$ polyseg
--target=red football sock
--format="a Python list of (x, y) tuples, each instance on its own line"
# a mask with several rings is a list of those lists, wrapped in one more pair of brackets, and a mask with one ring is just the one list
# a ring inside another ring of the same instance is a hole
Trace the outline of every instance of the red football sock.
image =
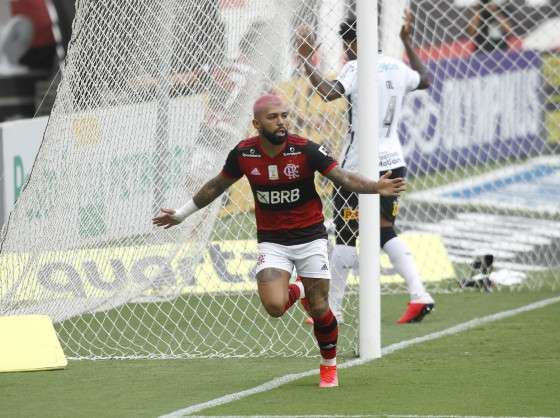
[(289, 285), (288, 301), (285, 306), (284, 311), (286, 311), (299, 299), (301, 295), (301, 291), (298, 285), (297, 285), (293, 283)]
[(338, 323), (330, 308), (323, 316), (317, 318), (313, 317), (314, 323), (314, 333), (318, 343), (322, 357), (326, 360), (334, 359), (336, 356), (336, 349), (338, 334)]

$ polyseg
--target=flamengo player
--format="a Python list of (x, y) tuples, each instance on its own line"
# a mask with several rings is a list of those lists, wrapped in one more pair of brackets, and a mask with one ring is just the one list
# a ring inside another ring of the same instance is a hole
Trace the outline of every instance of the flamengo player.
[[(412, 69), (401, 61), (379, 54), (377, 68), (379, 127), (378, 133), (367, 133), (373, 140), (377, 139), (379, 143), (379, 168), (381, 176), (391, 169), (395, 177), (404, 177), (406, 173), (406, 166), (402, 149), (399, 139), (397, 125), (400, 118), (404, 96), (413, 90), (429, 88), (430, 82), (428, 73), (412, 46), (410, 38), (412, 31), (412, 17), (408, 11), (400, 35)], [(342, 167), (352, 170), (358, 170), (358, 152), (354, 129), (357, 124), (357, 46), (356, 19), (349, 19), (341, 24), (340, 32), (349, 61), (345, 64), (336, 80), (325, 80), (311, 62), (311, 58), (315, 51), (314, 38), (310, 29), (304, 26), (298, 33), (298, 53), (311, 82), (324, 100), (329, 101), (345, 96), (352, 107), (348, 111), (350, 131), (345, 141), (341, 163)], [(380, 246), (388, 255), (394, 267), (407, 283), (410, 299), (407, 309), (398, 322), (409, 323), (421, 321), (425, 315), (431, 312), (435, 302), (425, 289), (410, 252), (393, 228), (398, 211), (398, 197), (382, 197), (380, 199)], [(342, 319), (342, 306), (348, 273), (358, 261), (355, 246), (358, 233), (358, 195), (339, 188), (334, 190), (334, 220), (336, 231), (336, 243), (331, 256), (333, 281), (331, 289), (330, 304), (339, 321)]]
[[(321, 354), (320, 387), (331, 387), (338, 386), (336, 366), (336, 348), (338, 333), (337, 320), (329, 308), (328, 299), (330, 272), (327, 248), (327, 237), (322, 210), (322, 203), (316, 191), (314, 181), (315, 171), (319, 171), (338, 186), (357, 193), (377, 193), (388, 196), (396, 196), (405, 189), (404, 178), (389, 179), (390, 172), (376, 182), (360, 175), (340, 168), (323, 147), (309, 140), (288, 133), (288, 112), (286, 104), (277, 96), (264, 95), (255, 102), (253, 124), (260, 135), (242, 141), (230, 151), (222, 172), (202, 186), (189, 202), (178, 210), (164, 209), (152, 220), (153, 224), (167, 228), (178, 224), (197, 210), (206, 206), (244, 175), (250, 183), (255, 200), (258, 246), (256, 277), (260, 299), (266, 311), (273, 317), (280, 317), (299, 299), (305, 297), (309, 313), (314, 320), (314, 332)], [(288, 284), (294, 267), (302, 280)]]

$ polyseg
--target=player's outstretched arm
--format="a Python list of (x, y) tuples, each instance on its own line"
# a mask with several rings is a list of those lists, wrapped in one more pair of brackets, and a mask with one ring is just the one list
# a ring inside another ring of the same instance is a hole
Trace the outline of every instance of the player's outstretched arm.
[(297, 29), (296, 36), (296, 47), (299, 58), (309, 79), (319, 95), (325, 101), (331, 101), (343, 96), (345, 92), (341, 83), (336, 80), (329, 80), (325, 79), (319, 70), (312, 64), (312, 57), (315, 53), (317, 48), (315, 44), (315, 37), (313, 33), (313, 29), (308, 25), (302, 25)]
[(327, 178), (337, 185), (348, 191), (353, 192), (367, 194), (379, 194), (385, 196), (399, 196), (400, 193), (406, 190), (406, 182), (404, 178), (398, 178), (390, 179), (391, 171), (386, 172), (377, 182), (354, 172), (349, 171), (339, 167), (335, 167), (325, 175)]
[(233, 184), (238, 180), (232, 179), (219, 174), (202, 186), (200, 190), (194, 195), (192, 199), (179, 209), (162, 208), (156, 217), (152, 218), (152, 223), (157, 226), (162, 226), (167, 229), (180, 223), (189, 216), (198, 210), (206, 206), (212, 202)]
[(410, 10), (407, 10), (405, 17), (405, 22), (400, 31), (400, 37), (403, 43), (411, 68), (420, 74), (420, 83), (416, 89), (421, 90), (429, 88), (431, 83), (427, 69), (417, 54), (412, 45), (411, 36), (413, 29), (413, 18)]

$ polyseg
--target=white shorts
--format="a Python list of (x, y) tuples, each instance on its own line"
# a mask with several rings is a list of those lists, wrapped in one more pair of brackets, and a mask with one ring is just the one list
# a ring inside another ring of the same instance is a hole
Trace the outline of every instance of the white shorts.
[(327, 239), (319, 239), (307, 243), (289, 246), (267, 242), (258, 243), (257, 247), (258, 253), (256, 271), (257, 275), (262, 270), (268, 268), (274, 268), (283, 270), (292, 273), (294, 266), (299, 277), (313, 278), (330, 279), (330, 268), (328, 254)]

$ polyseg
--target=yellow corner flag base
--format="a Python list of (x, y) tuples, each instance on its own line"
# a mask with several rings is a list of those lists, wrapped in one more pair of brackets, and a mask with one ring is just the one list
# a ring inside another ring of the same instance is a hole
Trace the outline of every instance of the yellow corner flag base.
[(55, 332), (51, 319), (44, 315), (25, 315), (23, 316), (16, 316), (0, 317), (0, 372), (33, 371), (59, 369), (66, 367), (67, 361)]

